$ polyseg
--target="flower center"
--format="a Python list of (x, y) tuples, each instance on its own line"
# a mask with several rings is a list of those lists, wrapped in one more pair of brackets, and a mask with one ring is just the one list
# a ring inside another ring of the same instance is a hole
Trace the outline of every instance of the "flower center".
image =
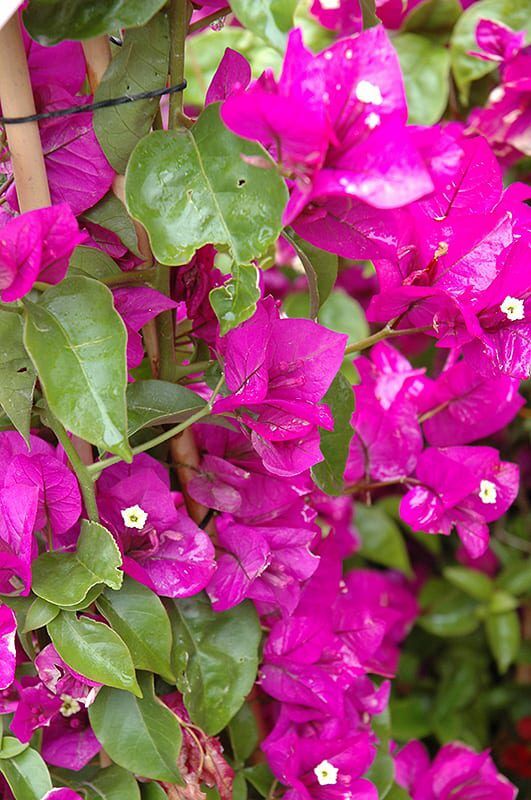
[(524, 304), (523, 300), (508, 295), (504, 300), (500, 307), (500, 309), (510, 321), (523, 320), (525, 315), (524, 308)]
[(127, 528), (132, 528), (140, 530), (144, 528), (148, 517), (148, 515), (139, 505), (135, 505), (121, 510), (121, 513), (124, 524)]
[(62, 694), (60, 698), (63, 702), (60, 711), (61, 715), (68, 718), (78, 713), (81, 709), (80, 703), (77, 700), (66, 694)]
[(364, 103), (370, 103), (378, 106), (382, 104), (383, 100), (380, 88), (376, 85), (366, 80), (362, 80), (356, 85), (355, 94), (357, 99)]
[(365, 119), (365, 125), (371, 130), (375, 129), (380, 123), (380, 116), (374, 112), (370, 112)]
[(333, 785), (337, 784), (338, 772), (340, 771), (328, 761), (324, 760), (313, 769), (318, 781), (321, 786)]
[(486, 479), (482, 479), (480, 483), (479, 496), (481, 501), (485, 504), (495, 504), (497, 497), (497, 492), (496, 485), (491, 481)]

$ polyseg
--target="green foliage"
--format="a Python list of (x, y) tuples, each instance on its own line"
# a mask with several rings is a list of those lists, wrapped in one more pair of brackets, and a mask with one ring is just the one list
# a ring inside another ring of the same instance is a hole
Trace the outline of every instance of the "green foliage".
[(107, 686), (125, 690), (140, 697), (141, 691), (136, 679), (132, 657), (125, 643), (109, 626), (85, 616), (77, 617), (75, 613), (63, 611), (47, 625), (47, 629), (55, 647), (62, 658), (73, 670), (93, 681), (99, 682)]
[(222, 285), (210, 291), (210, 302), (217, 316), (220, 326), (220, 332), (222, 336), (251, 317), (256, 309), (256, 304), (260, 297), (259, 273), (255, 265), (233, 265), (231, 279)]
[(20, 317), (12, 313), (0, 312), (0, 406), (5, 412), (15, 427), (24, 438), (29, 441), (30, 422), (36, 377), (34, 367), (24, 347), (23, 340), (23, 329)]
[(210, 735), (216, 734), (228, 724), (241, 707), (255, 680), (258, 664), (258, 648), (261, 636), (259, 620), (252, 604), (245, 602), (228, 611), (217, 613), (213, 611), (207, 598), (200, 595), (193, 598), (175, 601), (172, 605), (170, 617), (172, 621), (174, 644), (173, 657), (178, 689), (183, 693), (184, 702), (192, 720)]
[(182, 737), (180, 726), (176, 716), (154, 694), (152, 676), (141, 672), (139, 679), (143, 698), (134, 697), (131, 693), (103, 687), (89, 711), (90, 722), (97, 737), (112, 760), (125, 769), (147, 778), (175, 783), (180, 781), (177, 763)]
[(134, 255), (141, 256), (138, 247), (137, 236), (134, 225), (124, 205), (111, 190), (104, 198), (91, 208), (83, 213), (83, 217), (91, 222), (100, 226), (116, 234), (124, 246), (128, 248)]
[(421, 592), (420, 599), (423, 613), (419, 620), (419, 625), (432, 634), (443, 637), (464, 636), (473, 632), (478, 628), (480, 621), (477, 613), (478, 603), (466, 594), (445, 581), (437, 579), (431, 579), (424, 586)]
[(41, 800), (44, 794), (52, 788), (51, 781), (47, 766), (37, 751), (31, 748), (24, 748), (20, 753), (10, 757), (0, 759), (0, 771), (7, 781), (14, 795), (16, 800)]
[(127, 377), (126, 370), (126, 331), (123, 321), (114, 308), (111, 292), (99, 282), (85, 277), (72, 277), (45, 291), (37, 302), (24, 300), (25, 316), (24, 343), (37, 371), (44, 394), (51, 411), (68, 430), (84, 439), (129, 461), (131, 457), (127, 436), (125, 393)]
[(80, 784), (79, 788), (83, 790), (86, 800), (140, 800), (140, 790), (137, 782), (131, 773), (116, 765), (112, 765), (104, 769), (98, 770), (95, 775)]
[(409, 576), (413, 575), (408, 554), (400, 528), (381, 506), (368, 507), (362, 504), (356, 504), (356, 526), (361, 538), (361, 545), (360, 554), (369, 560), (387, 567), (399, 570)]
[(83, 601), (91, 588), (105, 584), (115, 590), (119, 589), (122, 583), (123, 574), (120, 569), (122, 559), (118, 548), (112, 535), (102, 526), (97, 523), (82, 520), (81, 531), (75, 552), (47, 552), (42, 554), (33, 563), (32, 573), (33, 577), (32, 586), (34, 592), (42, 599), (61, 607), (75, 606)]
[(243, 26), (259, 36), (279, 52), (283, 53), (286, 43), (286, 32), (293, 27), (293, 16), (298, 0), (232, 0), (230, 7)]
[(143, 380), (129, 384), (127, 388), (127, 401), (129, 432), (130, 436), (143, 428), (161, 424), (176, 424), (186, 419), (205, 406), (205, 402), (200, 396), (183, 386), (159, 380)]
[[(117, 97), (160, 89), (164, 87), (167, 79), (169, 48), (169, 32), (167, 15), (161, 13), (154, 16), (145, 26), (127, 31), (123, 43), (105, 73), (94, 97), (95, 103)], [(103, 108), (96, 111), (94, 117), (94, 129), (101, 146), (109, 162), (118, 173), (124, 173), (132, 150), (139, 140), (148, 133), (159, 105), (159, 98), (151, 98), (118, 106)]]
[(513, 610), (500, 612), (489, 615), (485, 623), (488, 644), (494, 656), (499, 672), (503, 674), (515, 660), (518, 654), (521, 642), (521, 634), (520, 623), (517, 612)]
[(98, 609), (127, 645), (136, 668), (151, 671), (159, 674), (171, 683), (174, 679), (171, 667), (172, 632), (169, 618), (161, 601), (156, 594), (139, 582), (125, 576), (122, 588), (119, 592), (106, 590), (96, 601)]
[[(201, 246), (211, 243), (230, 252), (236, 264), (245, 264), (262, 256), (277, 239), (281, 229), (281, 215), (287, 198), (285, 183), (277, 173), (265, 151), (258, 145), (235, 136), (222, 124), (218, 104), (213, 104), (204, 111), (191, 129), (184, 128), (177, 131), (155, 131), (139, 142), (131, 156), (126, 175), (126, 194), (128, 210), (147, 229), (155, 257), (164, 265), (186, 264)], [(267, 168), (252, 165), (242, 157), (260, 159)]]
[(143, 26), (165, 4), (165, 0), (91, 0), (90, 5), (84, 0), (69, 0), (65, 3), (61, 0), (32, 0), (24, 13), (24, 23), (32, 37), (44, 45), (49, 46), (65, 40), (82, 40), (92, 38), (107, 33), (112, 33), (124, 28)]
[(450, 86), (450, 56), (448, 50), (427, 37), (414, 33), (403, 33), (392, 40), (398, 54), (403, 73), (409, 112), (409, 123), (420, 125), (432, 125), (440, 120), (447, 106)]
[(324, 402), (329, 406), (334, 419), (334, 427), (332, 431), (322, 429), (320, 435), (320, 446), (323, 460), (312, 468), (312, 476), (317, 485), (326, 493), (332, 495), (340, 495), (343, 489), (343, 477), (353, 432), (350, 421), (354, 408), (354, 395), (350, 383), (342, 374), (338, 373), (324, 398)]
[(121, 274), (121, 270), (111, 257), (104, 252), (96, 248), (81, 245), (75, 248), (70, 260), (69, 267), (69, 275), (86, 277), (98, 280), (104, 280)]
[(319, 248), (305, 241), (292, 231), (288, 234), (284, 231), (284, 236), (295, 249), (301, 261), (307, 276), (310, 300), (309, 316), (313, 318), (317, 317), (320, 308), (330, 295), (336, 281), (338, 269), (338, 257)]

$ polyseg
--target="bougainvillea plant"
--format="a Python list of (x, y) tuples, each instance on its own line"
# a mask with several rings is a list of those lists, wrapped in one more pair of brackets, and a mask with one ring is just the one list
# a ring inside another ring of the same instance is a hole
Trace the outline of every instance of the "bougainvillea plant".
[(8, 800), (502, 800), (528, 797), (531, 777), (531, 542), (529, 414), (531, 279), (531, 47), (525, 43), (531, 19), (528, 0), (112, 0), (7, 1), (0, 28), (0, 692), (0, 798)]

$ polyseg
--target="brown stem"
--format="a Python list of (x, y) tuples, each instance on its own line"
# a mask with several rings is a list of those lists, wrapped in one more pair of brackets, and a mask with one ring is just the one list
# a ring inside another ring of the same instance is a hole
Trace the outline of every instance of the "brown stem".
[[(6, 134), (10, 153), (19, 205), (21, 213), (50, 205), (50, 196), (42, 148), (37, 121), (22, 124), (6, 125)], [(34, 115), (36, 111), (18, 15), (16, 12), (0, 31), (0, 98), (3, 114), (12, 117)]]
[(364, 350), (372, 346), (378, 342), (386, 339), (404, 335), (410, 335), (425, 332), (432, 329), (431, 325), (420, 327), (401, 329), (396, 329), (392, 327), (393, 321), (383, 328), (370, 336), (348, 345), (345, 350), (345, 355)]
[(188, 485), (190, 481), (199, 470), (200, 458), (197, 446), (192, 431), (188, 428), (181, 434), (174, 438), (170, 442), (170, 455), (178, 477), (181, 491), (190, 517), (199, 525), (205, 517), (208, 511), (208, 508), (194, 500), (188, 492)]

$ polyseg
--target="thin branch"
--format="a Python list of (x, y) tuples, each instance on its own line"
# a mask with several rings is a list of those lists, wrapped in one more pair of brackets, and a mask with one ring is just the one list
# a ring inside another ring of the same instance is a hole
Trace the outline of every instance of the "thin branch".
[(215, 11), (190, 25), (189, 32), (192, 33), (202, 30), (225, 17), (231, 12), (231, 8), (227, 5), (220, 10)]
[(372, 346), (380, 341), (390, 338), (406, 335), (410, 335), (425, 332), (432, 329), (431, 325), (420, 327), (401, 329), (394, 329), (392, 321), (381, 330), (370, 336), (348, 345), (345, 350), (345, 355), (356, 352), (360, 352)]

